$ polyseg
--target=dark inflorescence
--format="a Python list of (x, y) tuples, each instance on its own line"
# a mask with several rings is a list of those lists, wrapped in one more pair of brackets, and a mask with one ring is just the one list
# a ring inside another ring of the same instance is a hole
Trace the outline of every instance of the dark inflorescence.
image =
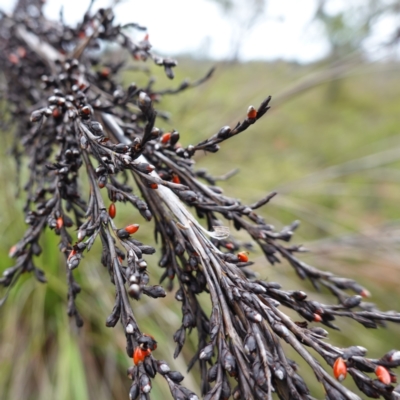
[[(207, 140), (183, 148), (179, 143), (180, 135), (177, 131), (165, 132), (156, 127), (157, 118), (166, 118), (166, 114), (154, 107), (162, 96), (176, 93), (199, 84), (211, 77), (212, 71), (197, 82), (184, 81), (177, 89), (156, 91), (151, 80), (145, 88), (133, 84), (123, 88), (117, 78), (125, 63), (103, 62), (100, 50), (107, 42), (115, 44), (136, 60), (151, 60), (172, 79), (176, 61), (153, 54), (147, 34), (139, 43), (129, 38), (129, 29), (145, 30), (139, 24), (121, 25), (115, 23), (112, 9), (88, 10), (77, 28), (46, 20), (42, 13), (42, 2), (20, 0), (12, 15), (0, 14), (0, 67), (6, 79), (2, 96), (7, 102), (15, 130), (14, 155), (19, 166), (23, 158), (28, 160), (29, 177), (25, 187), (27, 199), (24, 210), (28, 227), (22, 238), (9, 252), (15, 263), (4, 271), (0, 281), (3, 286), (10, 287), (22, 273), (31, 272), (41, 282), (46, 282), (45, 273), (35, 265), (35, 257), (41, 254), (40, 239), (46, 226), (60, 237), (59, 249), (64, 254), (68, 287), (68, 313), (80, 327), (84, 322), (74, 301), (81, 289), (74, 279), (73, 270), (81, 264), (84, 253), (89, 251), (96, 239), (102, 243), (101, 263), (106, 267), (115, 290), (115, 306), (106, 320), (107, 327), (113, 327), (120, 321), (126, 335), (127, 353), (134, 361), (127, 373), (132, 382), (129, 394), (131, 400), (150, 398), (152, 380), (158, 373), (167, 381), (173, 398), (196, 400), (199, 395), (182, 386), (183, 375), (152, 355), (157, 347), (156, 338), (141, 332), (129, 299), (139, 300), (143, 295), (157, 298), (166, 296), (164, 288), (149, 281), (145, 256), (155, 252), (155, 248), (134, 238), (140, 224), (116, 226), (114, 222), (119, 203), (131, 203), (146, 221), (152, 221), (161, 249), (159, 265), (164, 270), (161, 281), (172, 291), (174, 282), (178, 287), (174, 297), (182, 306), (182, 323), (174, 335), (176, 358), (184, 345), (187, 332), (198, 331), (198, 349), (189, 365), (189, 369), (198, 364), (201, 374), (201, 394), (206, 399), (271, 399), (274, 392), (282, 399), (312, 399), (309, 390), (296, 363), (286, 356), (282, 343), (287, 343), (309, 364), (330, 400), (359, 399), (340, 382), (349, 374), (362, 393), (370, 398), (400, 399), (400, 387), (395, 387), (396, 376), (392, 370), (400, 365), (400, 351), (392, 350), (378, 359), (367, 358), (367, 349), (357, 346), (342, 349), (326, 341), (328, 333), (322, 326), (336, 329), (335, 318), (342, 317), (353, 319), (368, 328), (384, 326), (386, 321), (400, 322), (400, 314), (394, 311), (382, 312), (373, 304), (362, 300), (369, 295), (368, 291), (353, 280), (314, 268), (298, 259), (296, 254), (303, 250), (301, 246), (288, 245), (297, 226), (297, 221), (278, 232), (256, 212), (274, 197), (274, 192), (254, 204), (244, 205), (237, 200), (226, 196), (215, 183), (230, 176), (215, 178), (203, 170), (196, 170), (193, 157), (198, 151), (216, 153), (223, 141), (243, 132), (268, 112), (270, 96), (257, 107), (250, 106), (235, 127), (224, 126)], [(336, 305), (323, 304), (309, 299), (304, 291), (285, 290), (279, 283), (259, 280), (252, 271), (245, 244), (235, 239), (224, 225), (224, 220), (231, 221), (235, 229), (246, 231), (259, 246), (271, 265), (286, 259), (301, 279), (309, 279), (316, 289), (325, 288), (338, 300)], [(212, 315), (207, 315), (199, 300), (199, 294), (206, 292), (212, 303)], [(282, 311), (283, 306), (294, 310), (302, 321), (294, 321)], [(306, 348), (311, 348), (324, 360), (328, 367), (322, 365)], [(109, 201), (105, 202), (101, 192), (107, 192)], [(198, 219), (204, 219), (207, 229), (198, 223)], [(71, 235), (72, 228), (77, 230), (76, 240)], [(83, 175), (89, 187), (81, 182)]]

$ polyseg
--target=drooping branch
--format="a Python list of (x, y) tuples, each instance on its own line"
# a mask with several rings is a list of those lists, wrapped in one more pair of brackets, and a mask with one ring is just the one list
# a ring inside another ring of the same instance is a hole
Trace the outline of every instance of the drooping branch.
[[(100, 59), (94, 59), (91, 51), (103, 42), (117, 43), (136, 60), (153, 59), (172, 79), (175, 61), (154, 56), (147, 36), (137, 44), (127, 35), (126, 28), (115, 23), (112, 10), (88, 11), (77, 28), (47, 22), (40, 12), (28, 25), (23, 17), (21, 7), (11, 17), (3, 14), (0, 26), (1, 50), (0, 65), (6, 76), (10, 111), (16, 122), (16, 136), (22, 153), (30, 162), (25, 211), (29, 227), (24, 236), (10, 251), (16, 265), (4, 271), (0, 284), (10, 287), (22, 273), (33, 272), (39, 281), (45, 281), (44, 272), (34, 266), (34, 257), (40, 254), (39, 238), (46, 226), (60, 236), (60, 250), (65, 254), (68, 286), (68, 314), (75, 317), (78, 327), (83, 323), (74, 301), (80, 290), (73, 276), (73, 270), (79, 267), (84, 253), (90, 250), (96, 239), (102, 243), (101, 261), (115, 288), (115, 305), (105, 324), (112, 328), (120, 321), (126, 335), (127, 351), (134, 364), (127, 372), (132, 381), (130, 399), (148, 399), (152, 380), (158, 372), (167, 382), (173, 398), (195, 400), (197, 396), (180, 384), (184, 376), (153, 356), (157, 346), (156, 338), (142, 333), (130, 299), (139, 300), (144, 295), (157, 298), (167, 295), (161, 285), (150, 285), (145, 257), (156, 249), (135, 239), (139, 224), (133, 223), (119, 228), (114, 221), (118, 202), (128, 202), (137, 209), (146, 222), (152, 221), (161, 247), (159, 266), (164, 269), (162, 279), (171, 291), (175, 282), (178, 286), (175, 296), (182, 306), (182, 323), (174, 335), (176, 358), (184, 346), (187, 333), (195, 329), (198, 333), (198, 348), (188, 367), (200, 364), (203, 398), (271, 399), (273, 391), (282, 399), (308, 399), (310, 393), (297, 365), (285, 355), (283, 343), (287, 344), (304, 359), (324, 388), (328, 399), (356, 399), (360, 398), (340, 383), (348, 373), (367, 397), (400, 398), (400, 387), (394, 388), (395, 376), (391, 369), (400, 366), (400, 351), (392, 350), (379, 359), (366, 358), (367, 350), (356, 345), (345, 349), (333, 345), (326, 341), (327, 331), (314, 323), (336, 328), (333, 322), (337, 317), (351, 318), (367, 327), (374, 328), (386, 321), (400, 322), (400, 313), (382, 312), (373, 305), (362, 301), (370, 293), (355, 281), (311, 266), (296, 257), (303, 250), (300, 246), (284, 244), (291, 240), (298, 221), (278, 231), (254, 211), (269, 203), (276, 192), (249, 206), (224, 194), (215, 184), (218, 179), (226, 179), (230, 174), (216, 179), (203, 170), (196, 171), (192, 156), (199, 150), (215, 153), (222, 142), (244, 132), (268, 112), (271, 97), (266, 98), (257, 109), (251, 105), (235, 127), (224, 126), (216, 134), (194, 146), (180, 147), (178, 131), (164, 132), (157, 127), (157, 119), (163, 114), (153, 105), (162, 95), (174, 94), (203, 82), (211, 73), (191, 85), (184, 83), (176, 89), (157, 91), (151, 81), (143, 88), (132, 85), (123, 90), (116, 78), (124, 63), (102, 63)], [(226, 221), (232, 221), (235, 230), (244, 230), (260, 247), (271, 265), (286, 259), (301, 279), (309, 279), (317, 289), (328, 289), (339, 302), (333, 306), (310, 300), (304, 291), (286, 290), (280, 284), (256, 279), (245, 245), (236, 239), (226, 226)], [(207, 316), (199, 297), (204, 292), (210, 297), (212, 313)], [(282, 310), (283, 306), (295, 311), (302, 321), (293, 321)], [(86, 193), (79, 184), (83, 174), (88, 179), (89, 187)], [(327, 364), (322, 366), (307, 348), (317, 353)], [(77, 230), (76, 242), (68, 231), (73, 225)], [(109, 204), (102, 197), (101, 190), (108, 192)], [(333, 368), (334, 379), (325, 367)], [(372, 379), (367, 373), (375, 373), (377, 379)], [(198, 220), (205, 219), (206, 229)]]

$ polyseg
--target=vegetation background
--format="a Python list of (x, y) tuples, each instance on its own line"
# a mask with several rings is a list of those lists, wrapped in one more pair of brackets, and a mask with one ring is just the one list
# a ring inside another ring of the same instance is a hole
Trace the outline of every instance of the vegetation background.
[[(301, 226), (293, 240), (312, 250), (303, 256), (306, 261), (321, 268), (356, 279), (370, 290), (372, 298), (383, 310), (400, 309), (400, 168), (400, 71), (398, 58), (388, 51), (382, 59), (373, 61), (364, 54), (363, 46), (370, 33), (362, 33), (359, 23), (345, 17), (346, 9), (340, 14), (329, 14), (324, 7), (329, 2), (321, 1), (315, 17), (324, 26), (331, 45), (331, 52), (325, 59), (306, 65), (281, 61), (269, 62), (238, 62), (236, 48), (230, 61), (217, 63), (206, 59), (180, 58), (174, 82), (167, 81), (162, 72), (151, 66), (151, 72), (127, 72), (121, 78), (124, 83), (146, 83), (151, 75), (157, 78), (156, 85), (161, 88), (176, 87), (186, 76), (196, 80), (213, 65), (217, 66), (214, 76), (200, 87), (186, 91), (177, 96), (165, 96), (158, 108), (172, 113), (170, 120), (159, 122), (159, 126), (180, 131), (183, 145), (197, 142), (211, 135), (223, 125), (233, 125), (242, 117), (249, 104), (257, 105), (267, 95), (272, 95), (272, 110), (256, 126), (224, 144), (218, 155), (205, 155), (197, 158), (198, 168), (206, 167), (213, 175), (221, 175), (239, 166), (240, 172), (220, 185), (227, 193), (249, 203), (274, 190), (280, 194), (262, 211), (266, 221), (281, 227), (299, 218)], [(76, 273), (83, 290), (76, 301), (86, 324), (79, 331), (66, 314), (66, 287), (63, 261), (57, 251), (58, 237), (48, 231), (42, 241), (43, 253), (37, 265), (46, 271), (48, 283), (43, 285), (25, 275), (10, 292), (7, 301), (0, 310), (0, 399), (81, 400), (126, 399), (130, 383), (125, 372), (132, 361), (126, 356), (124, 335), (119, 326), (114, 329), (105, 328), (105, 320), (113, 305), (114, 290), (101, 263), (96, 245)], [(175, 361), (172, 357), (174, 346), (172, 336), (182, 317), (172, 291), (162, 300), (142, 299), (135, 304), (134, 310), (144, 332), (153, 334), (159, 342), (157, 357), (168, 361), (172, 367), (183, 371), (195, 348), (195, 332)], [(0, 168), (2, 195), (0, 199), (0, 264), (3, 270), (12, 264), (7, 251), (20, 237), (25, 229), (23, 213), (23, 192), (17, 197), (16, 165), (7, 153), (12, 143), (12, 134), (3, 132)], [(385, 329), (368, 330), (352, 321), (339, 321), (340, 332), (330, 332), (330, 340), (343, 346), (357, 344), (368, 348), (370, 358), (400, 346), (400, 327), (392, 324)], [(255, 263), (255, 269), (262, 278), (279, 281), (286, 289), (302, 289), (323, 302), (329, 300), (325, 293), (316, 293), (309, 283), (300, 282), (287, 264), (270, 267), (256, 247), (250, 257)], [(117, 225), (140, 222), (139, 237), (145, 242), (153, 241), (151, 224), (147, 224), (130, 208), (118, 208)], [(313, 397), (322, 398), (323, 392), (306, 366), (297, 357), (307, 382), (314, 382)], [(158, 253), (148, 258), (152, 282), (159, 280)], [(195, 367), (185, 378), (185, 384), (199, 393), (197, 372)], [(166, 391), (163, 380), (157, 380), (152, 392), (155, 399), (164, 399)], [(396, 17), (395, 1), (365, 1), (378, 4)], [(224, 1), (221, 7), (235, 6), (234, 2)], [(363, 18), (373, 20), (372, 11)]]

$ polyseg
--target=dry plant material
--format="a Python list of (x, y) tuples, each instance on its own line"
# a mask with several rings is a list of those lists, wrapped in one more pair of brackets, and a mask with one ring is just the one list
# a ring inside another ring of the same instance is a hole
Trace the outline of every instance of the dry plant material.
[[(400, 351), (392, 350), (378, 359), (367, 358), (367, 349), (357, 346), (340, 348), (329, 343), (325, 327), (336, 329), (335, 320), (340, 317), (353, 319), (368, 328), (384, 326), (387, 321), (400, 322), (400, 314), (393, 311), (381, 312), (374, 304), (362, 301), (369, 292), (353, 280), (320, 270), (299, 260), (296, 255), (303, 248), (288, 244), (298, 223), (277, 231), (255, 211), (275, 197), (274, 192), (252, 205), (245, 205), (227, 196), (214, 184), (218, 181), (204, 170), (196, 170), (192, 157), (199, 151), (216, 153), (223, 141), (243, 132), (265, 115), (269, 108), (270, 96), (257, 107), (249, 106), (234, 127), (224, 126), (209, 138), (196, 145), (181, 148), (178, 131), (164, 132), (156, 127), (157, 118), (166, 118), (166, 114), (154, 107), (159, 98), (200, 84), (211, 76), (212, 70), (202, 79), (192, 84), (185, 80), (177, 89), (156, 91), (151, 80), (145, 88), (132, 84), (125, 88), (117, 80), (125, 63), (103, 63), (99, 49), (105, 43), (117, 44), (135, 60), (153, 60), (172, 79), (176, 61), (153, 54), (147, 34), (138, 43), (129, 38), (128, 29), (145, 29), (136, 24), (122, 26), (115, 23), (112, 9), (88, 10), (77, 28), (43, 18), (40, 1), (29, 2), (21, 0), (12, 15), (0, 14), (0, 67), (7, 81), (2, 93), (15, 126), (14, 156), (19, 164), (23, 158), (29, 161), (29, 177), (25, 187), (27, 199), (24, 210), (28, 227), (22, 238), (9, 252), (15, 264), (4, 271), (0, 283), (10, 288), (21, 274), (30, 272), (41, 282), (46, 282), (45, 273), (35, 265), (35, 257), (41, 254), (40, 238), (46, 226), (60, 237), (60, 251), (64, 254), (68, 286), (68, 313), (80, 327), (84, 323), (75, 304), (75, 299), (81, 289), (74, 279), (73, 269), (80, 267), (84, 253), (90, 250), (95, 240), (102, 241), (101, 261), (115, 286), (115, 305), (105, 323), (110, 328), (120, 322), (126, 334), (126, 352), (134, 361), (127, 374), (132, 381), (129, 395), (131, 399), (150, 399), (152, 379), (158, 374), (167, 381), (173, 398), (196, 400), (200, 394), (193, 393), (182, 385), (183, 375), (155, 357), (156, 339), (141, 331), (129, 298), (139, 300), (143, 295), (157, 298), (166, 296), (164, 287), (150, 283), (145, 256), (154, 253), (154, 248), (135, 239), (139, 224), (135, 217), (127, 226), (116, 226), (114, 221), (119, 203), (131, 203), (145, 221), (152, 221), (161, 249), (159, 265), (164, 271), (161, 280), (170, 291), (176, 285), (175, 299), (182, 304), (182, 323), (174, 335), (176, 358), (181, 351), (188, 331), (198, 330), (198, 349), (188, 367), (198, 366), (201, 372), (201, 395), (206, 399), (271, 399), (274, 392), (280, 399), (312, 399), (297, 364), (287, 357), (282, 346), (284, 341), (304, 358), (325, 390), (327, 400), (359, 399), (341, 383), (349, 374), (364, 395), (371, 398), (400, 399), (400, 388), (392, 385), (397, 380), (392, 370), (400, 365)], [(309, 279), (316, 289), (328, 289), (336, 299), (336, 305), (324, 304), (311, 300), (304, 291), (283, 289), (279, 283), (256, 279), (244, 244), (236, 240), (224, 226), (224, 220), (230, 220), (235, 229), (246, 231), (262, 250), (271, 265), (286, 259), (301, 279)], [(212, 305), (211, 315), (207, 315), (200, 304), (198, 295), (206, 292)], [(293, 321), (282, 311), (285, 307), (297, 312), (300, 321)], [(208, 229), (203, 228), (189, 209), (206, 222)], [(324, 367), (308, 349), (318, 354), (325, 362)], [(80, 182), (83, 174), (89, 183), (87, 188)], [(101, 191), (108, 193), (109, 203), (103, 200)]]

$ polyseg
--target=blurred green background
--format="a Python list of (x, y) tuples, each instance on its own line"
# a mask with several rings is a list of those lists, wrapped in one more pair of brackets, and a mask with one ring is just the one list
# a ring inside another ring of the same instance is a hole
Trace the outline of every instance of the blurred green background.
[[(204, 75), (211, 66), (217, 66), (214, 76), (203, 85), (174, 96), (165, 96), (157, 108), (172, 113), (169, 121), (159, 121), (158, 126), (180, 131), (182, 145), (194, 144), (218, 131), (222, 125), (233, 125), (244, 118), (248, 105), (257, 106), (268, 95), (272, 95), (272, 107), (265, 117), (247, 131), (223, 144), (218, 154), (197, 155), (197, 168), (206, 167), (212, 175), (222, 175), (239, 166), (240, 172), (229, 180), (220, 183), (226, 194), (250, 204), (275, 189), (279, 195), (260, 211), (267, 221), (279, 228), (297, 219), (302, 223), (293, 240), (309, 249), (301, 258), (317, 267), (357, 280), (372, 292), (371, 300), (384, 310), (400, 309), (400, 208), (400, 137), (399, 133), (400, 71), (398, 60), (391, 58), (373, 62), (354, 50), (355, 44), (338, 62), (334, 45), (330, 55), (321, 61), (306, 65), (281, 61), (269, 62), (216, 62), (180, 57), (174, 81), (167, 81), (162, 71), (153, 67), (150, 74), (156, 77), (156, 88), (177, 87), (181, 80), (190, 76), (194, 80)], [(0, 399), (61, 400), (93, 400), (126, 399), (130, 382), (126, 377), (126, 369), (132, 364), (125, 352), (125, 338), (121, 327), (105, 328), (105, 320), (113, 306), (114, 290), (100, 261), (99, 244), (94, 247), (74, 274), (83, 289), (76, 302), (86, 323), (79, 331), (66, 314), (65, 266), (57, 250), (58, 238), (50, 231), (42, 239), (43, 254), (36, 263), (46, 271), (48, 284), (39, 284), (30, 276), (23, 276), (10, 292), (8, 300), (0, 310)], [(165, 299), (150, 300), (145, 297), (132, 305), (143, 332), (154, 334), (159, 343), (155, 357), (167, 360), (172, 368), (184, 372), (196, 346), (197, 336), (195, 332), (190, 335), (180, 356), (174, 361), (172, 335), (180, 324), (181, 316), (172, 291)], [(0, 259), (2, 270), (12, 265), (7, 251), (24, 233), (23, 198), (16, 198), (16, 167), (7, 152), (13, 138), (3, 134), (0, 169), (0, 183), (2, 190), (0, 213)], [(330, 340), (339, 346), (360, 345), (369, 348), (368, 357), (375, 358), (400, 345), (400, 327), (390, 323), (386, 329), (368, 330), (351, 321), (339, 320), (340, 332), (330, 331)], [(249, 255), (260, 278), (279, 281), (285, 289), (303, 289), (313, 298), (326, 302), (333, 301), (327, 293), (316, 293), (308, 282), (300, 282), (286, 263), (272, 267), (263, 258), (261, 252), (256, 249)], [(118, 205), (117, 226), (137, 222), (141, 224), (137, 237), (145, 242), (153, 244), (152, 225), (145, 222), (130, 207)], [(315, 398), (322, 398), (323, 394), (310, 369), (296, 357)], [(157, 254), (147, 257), (152, 283), (156, 283), (161, 275)], [(146, 83), (149, 77), (146, 73), (126, 71), (122, 82)], [(168, 398), (164, 380), (155, 378), (152, 393), (155, 399)], [(196, 368), (185, 376), (184, 384), (199, 393), (198, 372)], [(345, 384), (353, 388), (349, 378)]]

